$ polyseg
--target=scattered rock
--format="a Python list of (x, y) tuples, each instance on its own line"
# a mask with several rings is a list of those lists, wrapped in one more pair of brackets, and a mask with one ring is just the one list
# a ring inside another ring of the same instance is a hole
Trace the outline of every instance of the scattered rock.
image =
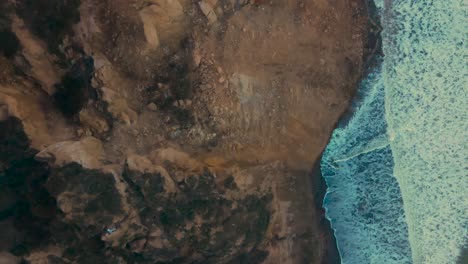
[(101, 166), (101, 162), (103, 151), (101, 141), (93, 137), (86, 137), (78, 141), (69, 141), (59, 142), (52, 145), (39, 152), (35, 157), (37, 160), (47, 162), (54, 167), (60, 167), (70, 163), (77, 163), (86, 168), (98, 168)]
[(200, 50), (198, 48), (194, 48), (196, 49), (193, 49), (192, 54), (192, 58), (194, 66), (197, 67), (200, 65), (202, 58), (202, 56)]
[(175, 184), (173, 180), (167, 171), (162, 166), (158, 166), (154, 164), (148, 159), (142, 156), (136, 155), (131, 155), (127, 158), (126, 163), (129, 171), (142, 173), (143, 174), (150, 174), (156, 177), (162, 177), (162, 182), (164, 190), (168, 193), (172, 193), (176, 192), (176, 188)]
[(80, 121), (83, 126), (88, 127), (95, 133), (98, 134), (102, 134), (108, 131), (109, 131), (109, 127), (105, 119), (99, 116), (95, 111), (92, 111), (85, 109), (81, 111), (80, 110), (79, 117)]
[[(168, 41), (175, 37), (175, 39), (182, 39), (184, 32), (183, 30), (185, 22), (184, 11), (183, 7), (178, 0), (163, 0), (159, 1), (149, 1), (149, 4), (138, 13), (143, 24), (143, 28), (149, 50), (153, 50), (159, 47), (161, 41)], [(169, 24), (168, 21), (172, 21)]]
[(12, 28), (23, 48), (23, 54), (30, 66), (30, 69), (23, 69), (36, 78), (37, 81), (41, 84), (41, 88), (50, 95), (53, 95), (55, 91), (55, 84), (60, 82), (57, 66), (53, 62), (52, 56), (48, 55), (46, 44), (44, 43), (30, 32), (24, 24), (22, 19), (15, 17), (12, 24)]
[(46, 187), (50, 193), (57, 201), (57, 205), (63, 213), (66, 222), (73, 223), (80, 227), (83, 235), (92, 236), (99, 234), (108, 226), (110, 226), (124, 218), (124, 198), (120, 193), (117, 187), (117, 182), (113, 174), (105, 171), (94, 169), (87, 169), (76, 163), (71, 163), (60, 167), (54, 168), (46, 183)]
[(130, 125), (135, 122), (138, 116), (137, 113), (128, 106), (126, 100), (122, 98), (119, 98), (112, 101), (108, 109), (111, 113), (113, 117), (119, 120), (128, 125)]
[(151, 111), (157, 111), (157, 109), (158, 109), (156, 104), (155, 103), (151, 103), (147, 105), (147, 108)]
[(199, 2), (199, 6), (201, 10), (208, 20), (208, 22), (210, 25), (215, 23), (216, 21), (217, 23), (217, 16), (213, 8), (210, 3), (204, 0), (203, 0)]
[(78, 137), (82, 137), (84, 134), (84, 130), (80, 128), (78, 130), (77, 128), (76, 134)]

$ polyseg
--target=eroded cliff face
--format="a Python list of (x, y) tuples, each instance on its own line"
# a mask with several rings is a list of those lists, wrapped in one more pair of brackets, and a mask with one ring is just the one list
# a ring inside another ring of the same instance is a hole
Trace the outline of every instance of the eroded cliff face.
[[(31, 1), (2, 1), (0, 24), (1, 51), (0, 64), (1, 223), (0, 228), (8, 231), (7, 239), (0, 241), (0, 251), (7, 251), (32, 263), (325, 263), (329, 237), (320, 227), (321, 212), (316, 208), (309, 173), (324, 147), (337, 120), (346, 108), (360, 74), (365, 53), (367, 22), (364, 0), (337, 1), (240, 1), (130, 0), (108, 1), (75, 0)], [(14, 259), (10, 254), (0, 257)]]

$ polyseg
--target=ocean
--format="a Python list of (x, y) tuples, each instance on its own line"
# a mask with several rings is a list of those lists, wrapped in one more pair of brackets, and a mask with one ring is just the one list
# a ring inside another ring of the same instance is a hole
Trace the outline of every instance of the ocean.
[(334, 230), (342, 262), (347, 264), (358, 263), (432, 263), (437, 264), (456, 263), (467, 242), (468, 218), (467, 139), (468, 124), (465, 117), (468, 111), (467, 80), (467, 55), (466, 39), (468, 35), (467, 4), (460, 0), (382, 1), (375, 1), (381, 16), (383, 50), (384, 56), (378, 57), (376, 65), (362, 81), (353, 106), (353, 115), (344, 119), (334, 132), (321, 161), (322, 174), (329, 188), (323, 202), (327, 216)]

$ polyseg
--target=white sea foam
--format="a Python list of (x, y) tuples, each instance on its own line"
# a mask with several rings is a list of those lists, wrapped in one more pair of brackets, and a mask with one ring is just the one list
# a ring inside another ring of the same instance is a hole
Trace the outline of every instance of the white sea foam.
[(468, 109), (467, 65), (468, 51), (466, 41), (468, 34), (467, 4), (462, 0), (420, 0), (416, 1), (398, 0), (393, 1), (375, 0), (376, 5), (383, 16), (383, 40), (385, 57), (382, 70), (376, 69), (361, 85), (358, 97), (354, 103), (355, 113), (350, 121), (336, 129), (322, 159), (321, 168), (329, 189), (323, 203), (334, 230), (342, 260), (344, 264), (389, 263), (442, 264), (456, 263), (462, 248), (468, 244), (468, 189), (467, 160), (468, 124), (466, 120)]
[(467, 244), (468, 217), (467, 138), (468, 124), (466, 120), (468, 111), (467, 66), (468, 53), (466, 41), (468, 33), (467, 4), (460, 0), (421, 0), (419, 1), (394, 1), (392, 5), (387, 6), (383, 22), (385, 30), (383, 35), (385, 59), (383, 70), (385, 94), (386, 117), (394, 161), (394, 173), (399, 183), (403, 197), (406, 220), (409, 228), (409, 237), (414, 263), (431, 263), (435, 264), (456, 263), (461, 248)]
[(399, 187), (393, 174), (393, 160), (386, 133), (386, 124), (384, 116), (384, 90), (380, 67), (361, 84), (358, 97), (355, 101), (353, 107), (357, 110), (352, 118), (334, 131), (332, 138), (323, 156), (321, 165), (322, 173), (328, 185), (328, 192), (324, 200), (327, 216), (331, 220), (343, 264), (364, 264), (368, 263), (381, 264), (391, 263), (398, 264), (411, 263), (411, 255), (406, 224), (404, 217), (403, 206)]

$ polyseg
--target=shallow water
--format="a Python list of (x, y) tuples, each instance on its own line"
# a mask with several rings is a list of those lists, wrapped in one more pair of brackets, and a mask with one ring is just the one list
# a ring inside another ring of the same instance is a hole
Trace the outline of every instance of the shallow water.
[(468, 125), (465, 118), (468, 111), (466, 58), (468, 54), (465, 40), (468, 34), (467, 5), (462, 1), (422, 0), (418, 1), (392, 1), (383, 6), (383, 1), (375, 1), (383, 15), (383, 49), (385, 57), (362, 83), (354, 105), (354, 115), (345, 123), (336, 129), (322, 159), (321, 165), (322, 173), (329, 188), (323, 203), (335, 234), (343, 263), (456, 263), (462, 249), (467, 243), (468, 218), (467, 171), (467, 138)]
[(380, 67), (366, 79), (362, 82), (357, 98), (352, 106), (357, 110), (348, 123), (336, 129), (322, 159), (321, 169), (328, 186), (328, 192), (324, 200), (324, 206), (327, 211), (327, 217), (331, 220), (341, 257), (343, 263), (355, 264), (370, 263), (410, 263), (411, 256), (406, 223), (404, 219), (403, 204), (399, 188), (393, 173), (393, 160), (391, 150), (387, 140), (384, 102), (385, 94)]

